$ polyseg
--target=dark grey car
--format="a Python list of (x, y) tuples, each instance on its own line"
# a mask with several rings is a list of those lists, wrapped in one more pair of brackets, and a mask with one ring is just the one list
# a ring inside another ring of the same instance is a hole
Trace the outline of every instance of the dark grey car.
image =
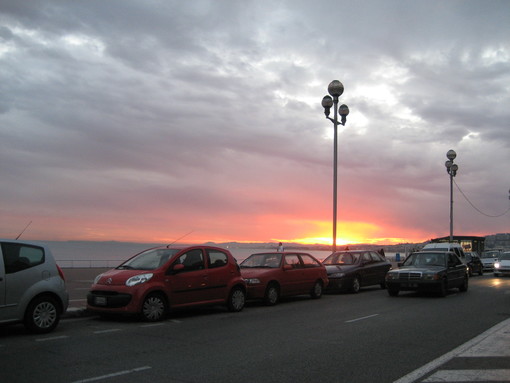
[(347, 250), (335, 252), (329, 256), (322, 262), (326, 267), (329, 282), (326, 291), (350, 291), (355, 293), (359, 292), (361, 287), (375, 285), (380, 285), (383, 289), (385, 286), (385, 278), (386, 274), (391, 267), (391, 263), (378, 253), (366, 250)]
[(389, 295), (393, 296), (397, 296), (400, 291), (436, 291), (442, 296), (446, 296), (448, 290), (452, 288), (458, 288), (462, 292), (467, 291), (469, 274), (468, 268), (454, 252), (442, 251), (425, 251), (410, 254), (403, 263), (399, 264), (399, 268), (388, 272), (386, 276), (386, 283)]
[(56, 264), (51, 252), (44, 244), (12, 240), (0, 240), (0, 323), (23, 322), (28, 330), (38, 333), (46, 333), (55, 329), (61, 316), (67, 309), (69, 299), (62, 271)]

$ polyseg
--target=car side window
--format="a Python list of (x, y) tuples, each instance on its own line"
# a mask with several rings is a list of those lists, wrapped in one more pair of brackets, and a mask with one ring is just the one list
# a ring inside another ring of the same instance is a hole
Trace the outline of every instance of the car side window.
[(15, 273), (38, 265), (44, 263), (45, 259), (44, 249), (40, 247), (24, 245), (12, 243), (2, 243), (1, 245), (6, 274)]
[(301, 258), (303, 262), (304, 267), (307, 268), (320, 267), (320, 263), (310, 256), (306, 254), (301, 254)]
[(362, 259), (363, 263), (371, 263), (372, 261), (372, 256), (371, 258), (370, 253), (366, 252), (364, 254), (363, 252)]
[(301, 264), (299, 258), (296, 254), (290, 254), (285, 256), (285, 264), (290, 265), (294, 268), (301, 268)]
[(193, 249), (180, 256), (177, 260), (175, 264), (183, 264), (184, 266), (183, 272), (199, 270), (204, 269), (204, 260), (202, 252), (200, 249)]
[(448, 266), (451, 267), (458, 266), (456, 265), (462, 264), (458, 257), (457, 257), (453, 254), (449, 254), (448, 262)]
[(211, 250), (207, 250), (208, 260), (208, 264), (209, 268), (216, 268), (221, 267), (227, 265), (228, 261), (228, 259), (227, 254), (218, 250), (214, 250), (210, 249)]
[(383, 257), (379, 254), (375, 252), (371, 252), (370, 254), (372, 258), (373, 261), (376, 262), (382, 262), (384, 261)]

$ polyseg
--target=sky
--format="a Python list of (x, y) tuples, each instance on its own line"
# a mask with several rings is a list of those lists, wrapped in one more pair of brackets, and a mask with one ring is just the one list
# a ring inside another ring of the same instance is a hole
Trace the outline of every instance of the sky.
[(338, 243), (413, 243), (449, 235), (450, 179), (444, 164), (448, 150), (456, 150), (459, 169), (453, 183), (454, 235), (485, 235), (510, 232), (510, 1), (304, 0), (190, 0), (126, 0), (38, 1), (0, 0), (0, 238), (15, 238), (26, 228), (22, 238), (41, 240), (129, 241), (166, 243), (185, 238), (185, 242), (288, 242), (332, 243), (334, 129), (320, 104), (331, 80), (341, 80), (345, 89), (338, 102), (349, 105), (347, 123), (338, 127)]

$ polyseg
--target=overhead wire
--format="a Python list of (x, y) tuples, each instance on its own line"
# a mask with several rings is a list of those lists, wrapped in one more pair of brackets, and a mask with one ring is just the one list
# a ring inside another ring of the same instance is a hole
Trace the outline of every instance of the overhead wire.
[(488, 217), (495, 218), (500, 217), (510, 212), (510, 204), (506, 211), (500, 214), (494, 215), (488, 214), (482, 211), (475, 206), (464, 193), (459, 186), (455, 181), (455, 179), (453, 179), (453, 181), (459, 191), (469, 204), (477, 211), (481, 214)]

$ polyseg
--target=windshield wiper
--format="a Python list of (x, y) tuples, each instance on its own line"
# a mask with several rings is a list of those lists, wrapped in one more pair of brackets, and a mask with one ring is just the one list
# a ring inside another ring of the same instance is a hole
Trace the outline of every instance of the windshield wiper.
[(130, 270), (134, 269), (134, 268), (128, 265), (120, 265), (122, 266), (118, 266), (117, 269), (123, 269)]

